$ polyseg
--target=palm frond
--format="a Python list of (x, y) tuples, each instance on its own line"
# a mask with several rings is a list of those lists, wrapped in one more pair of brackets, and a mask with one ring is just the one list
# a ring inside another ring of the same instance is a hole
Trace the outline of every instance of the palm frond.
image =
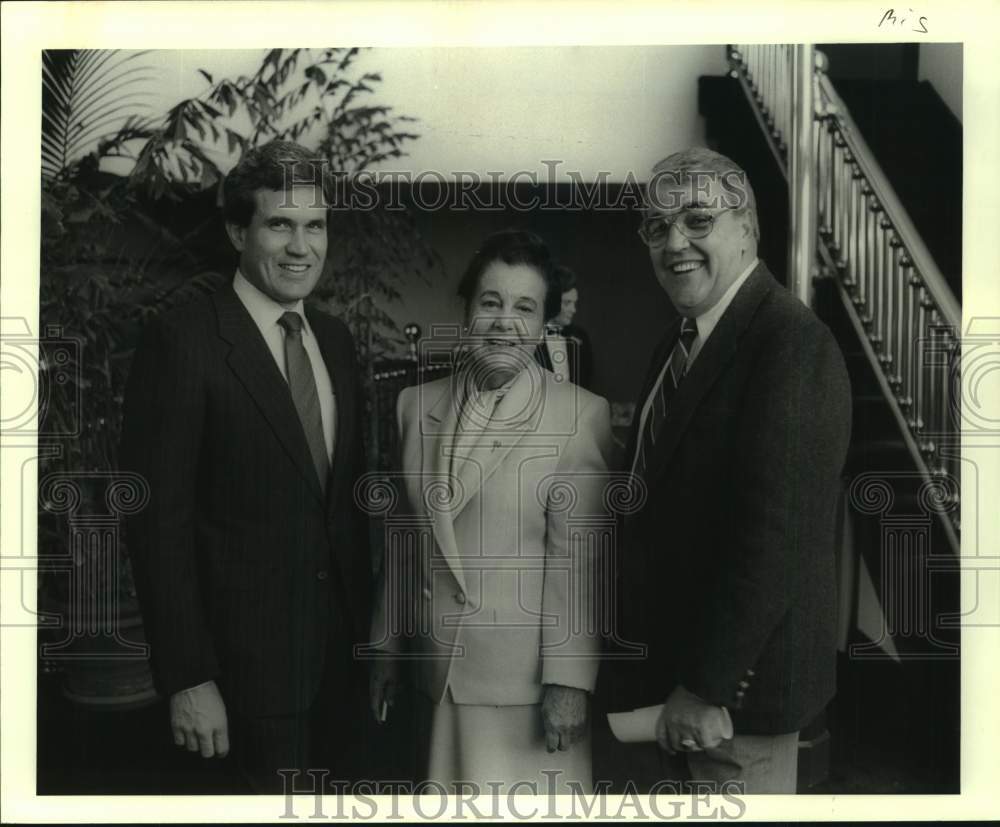
[(42, 56), (42, 173), (44, 178), (54, 178), (96, 145), (98, 146), (115, 132), (116, 127), (148, 108), (145, 97), (137, 88), (154, 77), (149, 66), (137, 62), (149, 51), (127, 52), (119, 50), (45, 50)]

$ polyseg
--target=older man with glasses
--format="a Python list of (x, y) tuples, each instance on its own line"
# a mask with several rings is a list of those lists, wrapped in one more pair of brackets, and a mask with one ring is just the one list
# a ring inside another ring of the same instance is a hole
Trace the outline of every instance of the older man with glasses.
[(638, 405), (626, 461), (642, 505), (625, 519), (619, 577), (621, 613), (611, 646), (631, 658), (615, 659), (605, 671), (608, 708), (623, 710), (660, 705), (656, 726), (657, 745), (640, 743), (608, 754), (608, 772), (625, 770), (640, 787), (662, 779), (743, 783), (746, 793), (794, 793), (798, 731), (823, 711), (835, 690), (835, 515), (850, 431), (850, 389), (842, 355), (828, 328), (776, 281), (757, 254), (759, 232), (754, 195), (745, 172), (729, 158), (699, 147), (671, 155), (654, 167), (639, 235), (648, 247), (654, 274), (678, 313), (653, 355)]

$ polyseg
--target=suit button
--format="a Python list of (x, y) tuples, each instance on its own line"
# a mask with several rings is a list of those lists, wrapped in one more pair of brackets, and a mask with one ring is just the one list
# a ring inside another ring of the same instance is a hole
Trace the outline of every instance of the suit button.
[(325, 581), (328, 577), (328, 573), (325, 569), (317, 573), (317, 579), (321, 581)]
[(743, 698), (745, 694), (743, 690), (739, 690), (736, 692), (736, 696), (739, 700)]
[(754, 677), (755, 673), (752, 669), (747, 669), (746, 671), (746, 675), (750, 677)]
[(466, 598), (463, 593), (459, 592), (454, 595), (454, 599), (458, 604), (463, 605), (466, 603)]
[(745, 681), (739, 681), (739, 685), (742, 689), (746, 690), (749, 686), (749, 683)]
[(431, 600), (433, 595), (431, 589), (428, 587), (424, 587), (422, 590), (423, 597), (428, 600)]

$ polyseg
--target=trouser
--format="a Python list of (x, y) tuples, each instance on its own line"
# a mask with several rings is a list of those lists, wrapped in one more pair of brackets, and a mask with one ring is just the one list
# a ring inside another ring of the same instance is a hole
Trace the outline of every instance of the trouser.
[(692, 779), (718, 785), (725, 781), (736, 781), (742, 783), (744, 794), (795, 794), (797, 785), (798, 732), (777, 735), (737, 735), (732, 739), (722, 742), (716, 747), (686, 754), (687, 765)]
[[(794, 794), (796, 790), (798, 732), (778, 735), (737, 735), (714, 748), (671, 756), (655, 743), (623, 744), (614, 739), (603, 715), (594, 722), (594, 773), (595, 785), (610, 781), (612, 791), (623, 792), (627, 787), (641, 793), (648, 792), (657, 784), (661, 792), (668, 793), (679, 787), (699, 792), (698, 786), (701, 782), (719, 791), (723, 782), (736, 782), (743, 785), (743, 794)], [(672, 783), (674, 787), (665, 789), (663, 785)]]
[(289, 715), (253, 717), (231, 714), (229, 720), (231, 758), (237, 777), (245, 786), (244, 792), (258, 794), (281, 794), (285, 792), (285, 784), (294, 784), (297, 789), (308, 785), (300, 777), (311, 767), (310, 751), (312, 736), (312, 709), (302, 713)]
[(318, 692), (310, 708), (294, 714), (270, 716), (247, 716), (236, 713), (229, 716), (231, 772), (244, 792), (255, 794), (283, 794), (291, 791), (312, 792), (316, 784), (323, 784), (328, 792), (333, 792), (335, 784), (347, 784), (368, 776), (367, 732), (370, 715), (367, 710), (367, 663), (354, 660), (351, 642), (343, 635), (335, 635), (327, 652), (323, 678)]

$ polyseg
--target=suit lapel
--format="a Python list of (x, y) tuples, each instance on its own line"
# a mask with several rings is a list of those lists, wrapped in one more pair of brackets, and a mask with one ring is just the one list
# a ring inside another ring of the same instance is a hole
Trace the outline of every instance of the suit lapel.
[[(428, 393), (417, 395), (427, 406), (421, 416), (422, 473), (416, 485), (417, 493), (421, 498), (415, 506), (422, 507), (430, 520), (437, 544), (462, 590), (466, 590), (463, 571), (459, 557), (453, 523), (453, 507), (450, 468), (453, 437), (458, 414), (452, 381), (448, 380), (440, 383), (438, 395)], [(437, 485), (445, 484), (449, 493), (448, 502), (440, 507), (434, 507), (442, 499), (425, 496), (430, 483)]]
[(422, 487), (432, 480), (438, 482), (451, 481), (452, 462), (456, 477), (451, 489), (454, 497), (445, 508), (430, 508), (425, 501), (424, 508), (429, 518), (439, 547), (461, 588), (465, 590), (465, 581), (455, 534), (454, 522), (505, 458), (526, 434), (535, 430), (544, 407), (545, 373), (532, 361), (519, 375), (497, 407), (489, 428), (455, 434), (460, 411), (456, 390), (461, 387), (462, 375), (453, 380), (441, 383), (440, 394), (427, 399), (427, 407), (422, 416)]
[(294, 465), (307, 481), (317, 497), (322, 501), (322, 493), (303, 430), (287, 386), (259, 330), (231, 287), (227, 287), (212, 295), (218, 318), (220, 337), (231, 345), (227, 358), (228, 364), (261, 412)]
[(306, 306), (306, 315), (317, 342), (322, 357), (333, 386), (335, 405), (334, 449), (331, 459), (331, 473), (327, 493), (327, 502), (331, 504), (337, 501), (342, 486), (350, 471), (342, 461), (338, 466), (338, 461), (350, 455), (345, 444), (346, 435), (354, 433), (356, 426), (354, 419), (354, 389), (349, 382), (348, 365), (343, 364), (336, 350), (335, 338), (327, 323), (326, 314)]
[(534, 353), (535, 362), (542, 367), (548, 370), (552, 371), (552, 363), (545, 339), (543, 338), (541, 342), (536, 347)]
[(772, 276), (761, 261), (739, 290), (717, 324), (688, 373), (680, 384), (669, 405), (660, 435), (649, 459), (646, 476), (648, 480), (654, 479), (662, 473), (703, 398), (735, 355), (740, 341), (761, 302), (775, 284)]

